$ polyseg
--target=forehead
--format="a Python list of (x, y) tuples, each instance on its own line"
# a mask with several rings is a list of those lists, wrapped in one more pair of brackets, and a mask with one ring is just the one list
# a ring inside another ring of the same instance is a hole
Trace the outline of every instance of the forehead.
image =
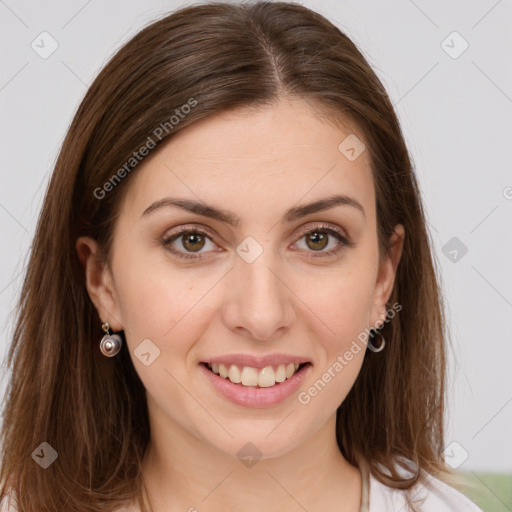
[[(261, 216), (266, 213), (275, 217), (290, 206), (339, 193), (356, 197), (363, 205), (368, 215), (372, 215), (374, 191), (368, 151), (363, 150), (363, 134), (347, 120), (343, 128), (330, 123), (308, 102), (283, 100), (262, 108), (246, 108), (220, 112), (196, 122), (172, 136), (159, 151), (156, 157), (138, 166), (126, 195), (123, 207), (138, 217), (150, 203), (166, 196), (178, 196), (213, 203), (220, 207), (239, 212), (242, 221), (244, 209), (257, 210)], [(347, 158), (346, 145), (362, 153), (356, 158)]]

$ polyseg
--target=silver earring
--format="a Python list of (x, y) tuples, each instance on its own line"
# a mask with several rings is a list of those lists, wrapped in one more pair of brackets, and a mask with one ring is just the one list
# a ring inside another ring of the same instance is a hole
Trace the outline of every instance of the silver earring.
[[(368, 340), (368, 347), (371, 351), (375, 352), (379, 352), (383, 350), (385, 346), (385, 341), (384, 337), (381, 332), (375, 329), (371, 328), (370, 328), (370, 332)], [(380, 335), (381, 339), (381, 344), (377, 347), (373, 346), (372, 340), (376, 335), (376, 334)]]
[(108, 357), (112, 357), (118, 354), (121, 349), (122, 345), (122, 340), (119, 334), (110, 334), (110, 326), (108, 322), (105, 322), (102, 327), (106, 334), (102, 338), (100, 342), (100, 350), (104, 356)]

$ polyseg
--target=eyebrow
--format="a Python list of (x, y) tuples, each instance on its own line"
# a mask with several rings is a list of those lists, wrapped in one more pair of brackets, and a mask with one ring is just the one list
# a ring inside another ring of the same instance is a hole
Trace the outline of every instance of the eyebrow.
[[(239, 218), (232, 212), (189, 199), (166, 197), (155, 202), (145, 209), (141, 216), (142, 217), (146, 216), (164, 207), (175, 207), (225, 223), (233, 226), (237, 225)], [(281, 222), (291, 222), (311, 214), (327, 210), (341, 205), (350, 206), (358, 210), (365, 217), (365, 211), (363, 207), (355, 198), (345, 195), (334, 195), (309, 203), (291, 208), (281, 217)]]

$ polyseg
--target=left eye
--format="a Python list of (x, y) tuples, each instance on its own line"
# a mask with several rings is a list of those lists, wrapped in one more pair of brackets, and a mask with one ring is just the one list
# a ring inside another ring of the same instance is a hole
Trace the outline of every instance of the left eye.
[[(321, 228), (315, 228), (304, 233), (299, 240), (305, 239), (306, 249), (309, 247), (314, 252), (320, 252), (329, 254), (336, 253), (344, 245), (348, 245), (349, 243), (346, 237), (345, 237), (335, 229), (328, 227)], [(326, 251), (322, 250), (329, 244), (329, 239), (333, 237), (338, 241), (337, 246), (333, 249)]]
[[(207, 241), (215, 245), (211, 239), (213, 234), (202, 229), (195, 228), (191, 229), (183, 228), (177, 233), (163, 239), (162, 242), (166, 250), (181, 258), (188, 259), (197, 259), (204, 258), (203, 253), (208, 251), (199, 252), (205, 247)], [(348, 238), (335, 228), (328, 226), (318, 226), (305, 232), (300, 236), (299, 240), (306, 239), (306, 251), (308, 248), (313, 252), (321, 253), (313, 257), (322, 256), (328, 256), (338, 252), (345, 246), (350, 246), (352, 245)], [(338, 241), (337, 247), (327, 251), (323, 251), (329, 242), (330, 237), (335, 237)], [(181, 246), (185, 251), (181, 250), (173, 244), (181, 238)], [(195, 253), (199, 255), (191, 254)]]

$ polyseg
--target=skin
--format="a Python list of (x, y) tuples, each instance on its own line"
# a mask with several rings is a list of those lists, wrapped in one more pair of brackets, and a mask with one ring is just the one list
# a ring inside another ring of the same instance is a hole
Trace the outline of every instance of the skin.
[[(177, 133), (155, 157), (139, 166), (133, 175), (115, 228), (111, 268), (96, 260), (97, 242), (84, 236), (77, 241), (76, 248), (85, 270), (87, 290), (103, 322), (108, 321), (114, 331), (124, 330), (132, 361), (146, 389), (151, 429), (151, 445), (144, 462), (144, 477), (153, 512), (177, 510), (271, 512), (337, 510), (358, 512), (361, 504), (361, 474), (341, 456), (335, 437), (335, 413), (356, 379), (363, 361), (363, 349), (306, 406), (298, 402), (296, 393), (278, 405), (264, 408), (248, 408), (233, 404), (218, 394), (199, 369), (198, 362), (227, 353), (267, 354), (275, 351), (308, 357), (313, 365), (299, 391), (307, 390), (367, 327), (378, 325), (385, 315), (402, 249), (404, 233), (403, 225), (396, 225), (390, 256), (379, 265), (374, 187), (367, 150), (351, 162), (337, 148), (350, 132), (363, 137), (356, 128), (344, 131), (322, 119), (311, 105), (301, 100), (281, 99), (270, 107), (238, 110), (214, 114)], [(168, 196), (198, 200), (234, 212), (240, 219), (236, 227), (176, 208), (163, 207), (142, 218), (142, 212), (153, 202)], [(346, 194), (360, 201), (366, 213), (344, 204), (291, 222), (277, 222), (288, 208), (336, 194)], [(201, 244), (183, 236), (168, 244), (187, 254), (203, 253), (204, 259), (186, 260), (167, 252), (160, 240), (179, 226), (211, 228), (215, 236)], [(326, 247), (302, 234), (324, 223), (343, 229), (355, 245), (330, 256), (315, 256), (340, 246), (332, 234)], [(160, 349), (160, 356), (146, 367), (132, 351), (147, 337)], [(250, 264), (240, 257), (235, 250), (250, 235), (262, 246), (263, 253)], [(250, 468), (241, 463), (236, 452), (249, 441), (261, 451), (263, 458)]]

